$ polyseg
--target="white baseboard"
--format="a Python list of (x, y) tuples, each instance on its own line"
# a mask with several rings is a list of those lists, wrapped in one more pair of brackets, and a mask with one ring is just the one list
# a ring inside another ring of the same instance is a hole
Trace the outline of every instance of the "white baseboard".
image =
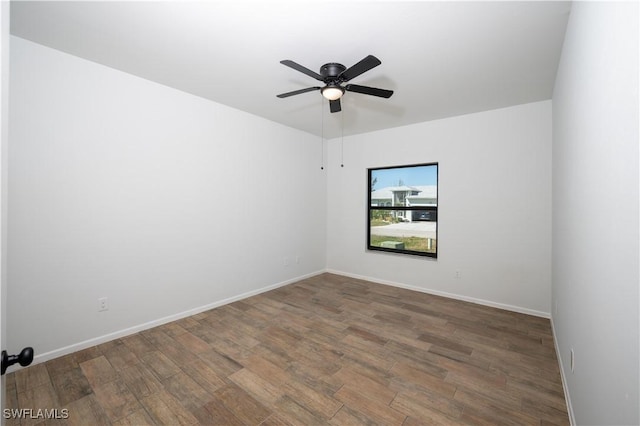
[(550, 313), (539, 311), (517, 306), (499, 303), (486, 300), (435, 290), (415, 286), (366, 276), (359, 275), (337, 270), (327, 269), (326, 272), (358, 279), (374, 282), (380, 284), (388, 285), (429, 294), (435, 295), (482, 305), (534, 316), (546, 318), (550, 318)]
[[(123, 337), (171, 322), (197, 314), (214, 308), (228, 304), (244, 299), (308, 278), (324, 273), (324, 269), (280, 282), (255, 290), (247, 292), (178, 313), (121, 330), (104, 335), (40, 354), (35, 356), (32, 365), (38, 364), (56, 358), (85, 349), (119, 338)], [(20, 369), (22, 367), (10, 367), (8, 371)]]
[(575, 418), (571, 402), (569, 391), (565, 374), (565, 368), (563, 367), (562, 358), (559, 352), (559, 347), (553, 320), (553, 315), (550, 319), (554, 342), (554, 346), (556, 351), (556, 356), (558, 360), (560, 372), (564, 395), (567, 407), (567, 411), (569, 416), (570, 424), (572, 426), (577, 424)]

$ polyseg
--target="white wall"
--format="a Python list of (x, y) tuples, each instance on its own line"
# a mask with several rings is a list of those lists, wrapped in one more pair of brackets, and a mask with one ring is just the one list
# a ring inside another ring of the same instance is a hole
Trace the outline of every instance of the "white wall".
[[(326, 175), (320, 168), (320, 142), (317, 137), (17, 38), (11, 37), (11, 90), (9, 164), (8, 300), (8, 347), (12, 352), (32, 344), (40, 361), (156, 322), (325, 270), (325, 211)], [(97, 313), (97, 299), (108, 296), (109, 311)]]
[[(8, 170), (7, 163), (8, 132), (9, 118), (9, 77), (10, 59), (9, 54), (10, 40), (10, 1), (0, 1), (0, 125), (0, 224), (0, 350), (5, 349), (6, 331), (6, 289), (7, 285), (6, 274), (6, 252), (7, 232), (6, 228), (7, 214), (7, 174)], [(3, 375), (0, 381), (0, 410), (5, 408), (5, 379)]]
[[(639, 277), (638, 60), (638, 3), (574, 2), (572, 9), (553, 95), (553, 308), (552, 317), (561, 364), (576, 425), (639, 425), (639, 321), (638, 296)], [(574, 373), (570, 368), (570, 349), (575, 353)]]
[[(474, 301), (548, 317), (550, 309), (551, 231), (551, 100), (514, 107), (445, 119), (349, 137), (330, 141), (328, 159), (328, 270)], [(439, 198), (438, 259), (366, 251), (367, 180), (366, 169), (372, 167), (413, 164), (439, 161)], [(343, 148), (345, 168), (339, 167)], [(460, 271), (460, 279), (455, 279), (456, 271)]]

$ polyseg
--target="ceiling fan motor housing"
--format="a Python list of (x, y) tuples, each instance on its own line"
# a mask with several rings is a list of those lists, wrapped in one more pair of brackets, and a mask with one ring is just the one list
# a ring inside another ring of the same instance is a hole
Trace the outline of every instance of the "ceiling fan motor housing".
[(347, 69), (344, 65), (337, 63), (328, 63), (323, 65), (320, 69), (320, 74), (324, 79), (324, 83), (334, 82), (341, 73)]

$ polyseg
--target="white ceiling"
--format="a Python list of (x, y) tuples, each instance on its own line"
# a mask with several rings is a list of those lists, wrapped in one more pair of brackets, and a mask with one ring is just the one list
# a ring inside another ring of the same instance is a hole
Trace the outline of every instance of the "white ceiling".
[[(570, 9), (570, 2), (539, 1), (523, 2), (285, 1), (235, 1), (102, 2), (12, 1), (11, 6), (11, 34), (296, 128), (328, 138), (365, 132), (536, 101), (550, 99)], [(388, 99), (347, 92), (342, 100), (343, 113), (330, 114), (327, 103), (317, 91), (282, 99), (276, 98), (276, 94), (317, 85), (317, 81), (278, 62), (284, 59), (290, 59), (317, 72), (325, 62), (339, 62), (348, 67), (370, 54), (380, 58), (381, 65), (349, 82), (394, 90), (394, 95)]]

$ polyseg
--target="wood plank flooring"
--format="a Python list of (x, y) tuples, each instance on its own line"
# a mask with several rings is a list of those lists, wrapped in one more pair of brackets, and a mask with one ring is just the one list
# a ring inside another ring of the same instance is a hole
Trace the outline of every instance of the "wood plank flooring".
[(275, 290), (21, 370), (7, 375), (6, 408), (32, 409), (28, 417), (37, 417), (37, 409), (68, 409), (67, 419), (49, 420), (34, 418), (6, 420), (8, 425), (54, 424), (59, 425), (170, 425), (187, 424), (234, 425), (459, 425), (565, 425), (569, 423), (549, 320), (330, 274), (323, 274)]

